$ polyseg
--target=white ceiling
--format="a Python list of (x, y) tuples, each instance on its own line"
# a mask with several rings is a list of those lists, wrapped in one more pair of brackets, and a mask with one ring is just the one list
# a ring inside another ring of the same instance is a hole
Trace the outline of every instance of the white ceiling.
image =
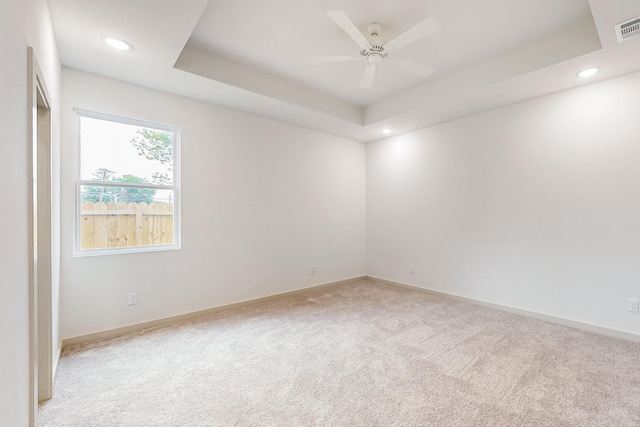
[[(299, 81), (351, 103), (363, 106), (371, 105), (397, 93), (425, 83), (423, 79), (384, 63), (379, 68), (378, 91), (358, 89), (358, 85), (365, 66), (362, 62), (337, 63), (314, 65), (305, 60), (310, 57), (358, 54), (360, 48), (325, 14), (331, 8), (342, 9), (365, 35), (368, 23), (375, 22), (382, 24), (384, 42), (388, 41), (429, 17), (434, 17), (442, 27), (440, 31), (397, 52), (396, 56), (436, 68), (435, 78), (558, 32), (568, 26), (592, 18), (587, 0), (543, 0), (525, 1), (479, 0), (465, 1), (454, 8), (451, 0), (418, 1), (412, 0), (376, 1), (367, 0), (325, 1), (273, 0), (262, 2), (252, 0), (216, 0), (210, 2), (190, 38), (190, 42), (211, 52), (258, 69)], [(486, 11), (493, 11), (493, 17)]]
[[(358, 140), (369, 141), (383, 137), (379, 130), (387, 126), (400, 133), (634, 71), (640, 70), (640, 37), (618, 44), (613, 30), (616, 23), (640, 16), (639, 0), (396, 0), (271, 0), (264, 2), (248, 0), (49, 0), (54, 31), (63, 65)], [(358, 54), (359, 48), (325, 13), (335, 9), (343, 10), (363, 33), (370, 22), (382, 23), (384, 42), (391, 39), (431, 16), (441, 25), (440, 31), (394, 53), (397, 57), (433, 67), (436, 71), (426, 80), (384, 61), (379, 68), (377, 90), (357, 88), (365, 65), (363, 61), (320, 64), (309, 64), (309, 57)], [(120, 37), (135, 46), (130, 52), (114, 52), (100, 41), (105, 34)], [(588, 66), (600, 66), (603, 71), (588, 81), (577, 78), (574, 73)]]

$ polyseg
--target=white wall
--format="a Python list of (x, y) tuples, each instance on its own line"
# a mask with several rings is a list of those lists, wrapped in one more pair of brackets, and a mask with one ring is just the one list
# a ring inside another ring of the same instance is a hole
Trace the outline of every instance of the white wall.
[[(367, 271), (369, 275), (462, 296), (633, 333), (640, 334), (640, 316), (626, 311), (627, 298), (640, 298), (640, 166), (640, 72), (368, 144), (367, 149)], [(414, 274), (408, 273), (408, 265), (414, 265)]]
[[(63, 68), (62, 150), (62, 266), (61, 325), (63, 337), (67, 338), (214, 307), (329, 282), (365, 275), (366, 160), (364, 144), (277, 122), (69, 69)], [(72, 111), (73, 107), (181, 126), (182, 186), (182, 250), (175, 251), (72, 258), (73, 198), (73, 124)], [(139, 305), (127, 306), (127, 292), (139, 292)], [(312, 263), (317, 269), (315, 276), (308, 273)]]
[[(0, 158), (0, 193), (3, 199), (0, 208), (0, 312), (0, 424), (10, 426), (27, 426), (29, 421), (29, 255), (30, 250), (28, 205), (29, 201), (29, 143), (27, 133), (27, 102), (28, 98), (27, 45), (33, 46), (42, 70), (52, 100), (54, 129), (53, 138), (54, 158), (59, 145), (58, 122), (59, 75), (60, 68), (45, 0), (3, 0), (0, 4), (0, 129), (2, 136), (2, 154)], [(59, 238), (59, 228), (55, 222), (60, 218), (56, 208), (59, 204), (59, 192), (56, 186), (58, 175), (54, 167), (54, 188), (53, 239), (55, 244)], [(54, 299), (58, 291), (58, 250), (54, 247), (53, 277)], [(57, 314), (54, 310), (54, 346), (57, 350)]]

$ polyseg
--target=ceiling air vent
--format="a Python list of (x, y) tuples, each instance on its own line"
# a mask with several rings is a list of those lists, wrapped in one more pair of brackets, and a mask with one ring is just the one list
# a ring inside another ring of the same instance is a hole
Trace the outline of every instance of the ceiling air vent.
[(616, 25), (615, 27), (618, 43), (624, 41), (634, 37), (640, 36), (640, 16), (629, 21)]

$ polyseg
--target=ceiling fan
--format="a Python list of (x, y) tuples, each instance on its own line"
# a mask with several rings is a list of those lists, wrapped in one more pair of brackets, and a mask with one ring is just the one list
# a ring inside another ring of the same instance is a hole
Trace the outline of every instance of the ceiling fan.
[(350, 36), (361, 49), (359, 55), (335, 56), (310, 59), (314, 63), (324, 63), (361, 60), (367, 60), (367, 64), (360, 83), (360, 88), (369, 88), (375, 85), (378, 65), (384, 60), (388, 60), (411, 72), (426, 78), (433, 72), (433, 68), (412, 62), (396, 58), (387, 58), (390, 54), (439, 30), (440, 26), (434, 18), (429, 18), (422, 22), (383, 45), (381, 37), (382, 28), (379, 23), (372, 23), (367, 27), (371, 42), (362, 34), (342, 10), (333, 10), (326, 14)]

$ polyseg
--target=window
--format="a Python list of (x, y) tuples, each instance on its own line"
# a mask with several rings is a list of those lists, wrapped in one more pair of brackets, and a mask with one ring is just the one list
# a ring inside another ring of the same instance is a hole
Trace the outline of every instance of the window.
[(76, 199), (75, 256), (96, 255), (176, 249), (180, 248), (179, 193), (179, 131), (177, 127), (80, 110), (76, 110), (76, 170), (75, 177)]

